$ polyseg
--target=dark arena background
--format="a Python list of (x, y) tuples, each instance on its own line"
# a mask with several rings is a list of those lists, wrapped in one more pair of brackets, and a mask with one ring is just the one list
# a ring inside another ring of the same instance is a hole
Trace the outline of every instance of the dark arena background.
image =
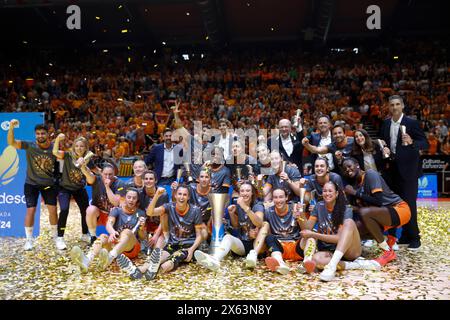
[[(82, 230), (79, 207), (72, 198), (64, 236), (65, 250), (56, 249), (49, 222), (49, 211), (42, 201), (34, 226), (41, 225), (31, 250), (24, 250), (25, 204), (18, 205), (9, 195), (22, 197), (24, 180), (12, 179), (18, 170), (25, 170), (27, 161), (24, 152), (17, 167), (8, 158), (6, 136), (11, 118), (2, 119), (0, 172), (0, 300), (13, 300), (341, 300), (446, 300), (450, 298), (450, 205), (449, 70), (449, 9), (446, 1), (391, 0), (355, 1), (331, 0), (184, 0), (112, 1), (0, 0), (0, 109), (2, 113), (43, 112), (51, 141), (64, 132), (59, 149), (68, 152), (77, 137), (84, 136), (94, 156), (93, 165), (101, 168), (106, 163), (111, 163), (120, 182), (132, 178), (134, 161), (144, 159), (149, 167), (158, 172), (158, 161), (147, 161), (153, 147), (164, 142), (164, 129), (185, 127), (201, 146), (208, 146), (211, 140), (202, 138), (205, 129), (219, 129), (219, 119), (225, 118), (228, 128), (259, 131), (280, 129), (280, 119), (294, 119), (301, 109), (302, 134), (307, 138), (320, 133), (316, 118), (327, 114), (332, 125), (341, 124), (346, 138), (355, 137), (355, 130), (365, 129), (377, 149), (384, 120), (390, 118), (389, 96), (400, 95), (404, 102), (404, 115), (416, 120), (427, 141), (427, 148), (420, 151), (419, 163), (422, 174), (418, 180), (417, 215), (421, 245), (417, 251), (398, 245), (395, 259), (378, 270), (338, 270), (333, 281), (324, 282), (319, 279), (320, 270), (310, 274), (299, 272), (300, 261), (287, 261), (289, 272), (282, 274), (270, 271), (262, 257), (254, 269), (245, 268), (245, 257), (230, 253), (221, 261), (219, 270), (211, 271), (194, 260), (169, 273), (159, 272), (154, 280), (132, 280), (115, 260), (103, 271), (96, 257), (85, 274), (70, 257), (75, 245), (87, 254), (91, 245), (81, 240)], [(299, 148), (300, 167), (293, 164), (303, 178), (314, 173), (313, 155), (305, 148)], [(376, 241), (362, 242), (362, 256), (368, 260), (377, 258), (382, 253)], [(148, 257), (142, 250), (132, 262), (141, 266)], [(241, 151), (257, 157), (255, 146), (250, 143)], [(201, 121), (200, 134), (195, 132), (194, 121)], [(21, 139), (22, 126), (14, 130), (17, 140)], [(164, 185), (168, 192), (174, 177)], [(14, 182), (18, 185), (16, 194), (12, 191)], [(88, 195), (92, 198), (91, 186), (87, 186)], [(28, 140), (35, 141), (32, 130)], [(15, 226), (17, 234), (8, 233)]]

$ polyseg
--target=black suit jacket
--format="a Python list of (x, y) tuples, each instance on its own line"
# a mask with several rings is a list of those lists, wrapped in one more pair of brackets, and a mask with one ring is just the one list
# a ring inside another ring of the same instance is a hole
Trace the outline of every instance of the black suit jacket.
[[(404, 125), (406, 128), (406, 132), (413, 140), (413, 145), (402, 146), (401, 133), (401, 127), (399, 130), (396, 146), (395, 155), (392, 155), (393, 161), (393, 165), (391, 169), (397, 170), (403, 180), (417, 180), (422, 174), (422, 165), (420, 161), (420, 157), (419, 150), (427, 150), (429, 147), (426, 137), (419, 125), (418, 121), (417, 121), (404, 115), (400, 125)], [(383, 122), (380, 133), (380, 135), (385, 142), (390, 146), (390, 137), (391, 117)]]
[[(164, 161), (164, 143), (160, 143), (162, 144), (157, 144), (153, 146), (149, 153), (145, 158), (145, 162), (148, 166), (153, 165), (158, 180), (160, 180), (163, 171)], [(181, 145), (177, 144), (178, 145), (174, 145), (174, 174), (176, 175), (177, 169), (181, 167), (182, 163), (181, 159), (183, 158), (183, 150)]]
[(303, 146), (301, 142), (304, 136), (303, 131), (299, 132), (296, 132), (296, 134), (291, 134), (291, 138), (293, 145), (293, 151), (289, 157), (287, 153), (282, 144), (280, 135), (271, 137), (268, 142), (268, 147), (272, 152), (272, 148), (278, 145), (279, 151), (283, 158), (283, 159), (288, 161), (297, 165), (298, 169), (302, 174), (303, 170), (302, 165), (303, 150)]

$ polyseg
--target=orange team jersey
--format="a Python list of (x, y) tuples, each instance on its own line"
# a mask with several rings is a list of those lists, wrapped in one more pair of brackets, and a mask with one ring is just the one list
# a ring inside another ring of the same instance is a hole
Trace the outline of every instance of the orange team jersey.
[(429, 147), (428, 151), (430, 155), (435, 155), (437, 153), (438, 149), (438, 141), (435, 137), (434, 139), (428, 139)]
[(128, 142), (124, 141), (120, 143), (119, 146), (124, 150), (124, 154), (127, 155), (130, 153), (130, 147)]
[[(123, 254), (129, 258), (132, 259), (137, 257), (141, 249), (141, 247), (139, 241), (137, 241), (131, 250), (127, 251), (124, 251)], [(115, 244), (119, 243), (117, 242), (119, 241), (114, 241)]]
[(299, 261), (303, 260), (303, 257), (302, 257), (297, 253), (296, 248), (297, 245), (300, 240), (295, 241), (281, 242), (281, 243), (283, 250), (282, 258), (285, 260), (292, 261)]
[(400, 221), (398, 226), (386, 226), (384, 227), (384, 231), (386, 231), (392, 228), (397, 228), (402, 226), (408, 223), (411, 217), (411, 211), (409, 206), (404, 200), (396, 205), (392, 206), (397, 213)]
[(120, 145), (118, 146), (117, 147), (115, 151), (115, 158), (120, 158), (125, 156), (125, 149), (121, 146)]

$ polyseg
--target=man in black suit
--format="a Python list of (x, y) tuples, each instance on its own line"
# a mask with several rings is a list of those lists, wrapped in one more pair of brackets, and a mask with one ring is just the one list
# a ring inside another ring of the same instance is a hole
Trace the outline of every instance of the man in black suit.
[(271, 151), (278, 146), (279, 150), (278, 150), (282, 156), (284, 160), (288, 161), (297, 165), (299, 171), (302, 172), (302, 166), (303, 146), (301, 142), (304, 136), (303, 133), (303, 129), (301, 123), (301, 117), (295, 120), (296, 124), (296, 132), (292, 134), (292, 126), (291, 121), (287, 119), (283, 119), (279, 121), (278, 127), (280, 132), (278, 136), (274, 136), (270, 138), (268, 142), (268, 146)]
[[(391, 155), (393, 162), (390, 166), (391, 189), (407, 202), (411, 210), (411, 219), (403, 228), (402, 236), (398, 244), (407, 244), (409, 250), (418, 250), (421, 245), (418, 225), (417, 222), (417, 207), (418, 179), (422, 174), (422, 170), (419, 150), (427, 150), (429, 146), (425, 135), (419, 125), (418, 121), (405, 116), (403, 112), (404, 106), (403, 100), (399, 95), (394, 95), (389, 98), (389, 110), (391, 117), (383, 122), (380, 134), (387, 145), (383, 151)], [(402, 133), (402, 126), (404, 126), (406, 133)]]
[[(154, 145), (145, 159), (145, 162), (148, 166), (153, 165), (158, 181), (158, 185), (170, 185), (174, 181), (175, 181), (177, 170), (182, 164), (183, 156), (183, 148), (181, 144), (177, 144), (181, 141), (179, 140), (172, 141), (172, 130), (167, 127), (164, 131), (164, 143)], [(180, 137), (173, 137), (176, 138)]]

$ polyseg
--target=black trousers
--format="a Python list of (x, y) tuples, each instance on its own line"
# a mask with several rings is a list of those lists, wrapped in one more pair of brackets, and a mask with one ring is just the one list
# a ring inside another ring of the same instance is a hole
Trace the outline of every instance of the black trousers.
[[(392, 185), (391, 187), (395, 193), (397, 193), (404, 201), (408, 203), (411, 211), (411, 219), (407, 224), (402, 227), (402, 234), (401, 239), (405, 242), (409, 242), (413, 241), (420, 240), (420, 232), (417, 221), (417, 203), (418, 183), (418, 179), (408, 179), (406, 180), (400, 176), (398, 172), (391, 172), (392, 181)], [(391, 232), (396, 232), (393, 228)]]
[(75, 200), (80, 210), (81, 217), (82, 233), (84, 234), (88, 233), (88, 227), (86, 221), (86, 210), (89, 205), (89, 200), (87, 192), (85, 188), (80, 189), (75, 191), (71, 191), (60, 187), (58, 198), (61, 210), (58, 221), (58, 236), (60, 237), (64, 236), (67, 220), (69, 212), (70, 200), (72, 196)]

